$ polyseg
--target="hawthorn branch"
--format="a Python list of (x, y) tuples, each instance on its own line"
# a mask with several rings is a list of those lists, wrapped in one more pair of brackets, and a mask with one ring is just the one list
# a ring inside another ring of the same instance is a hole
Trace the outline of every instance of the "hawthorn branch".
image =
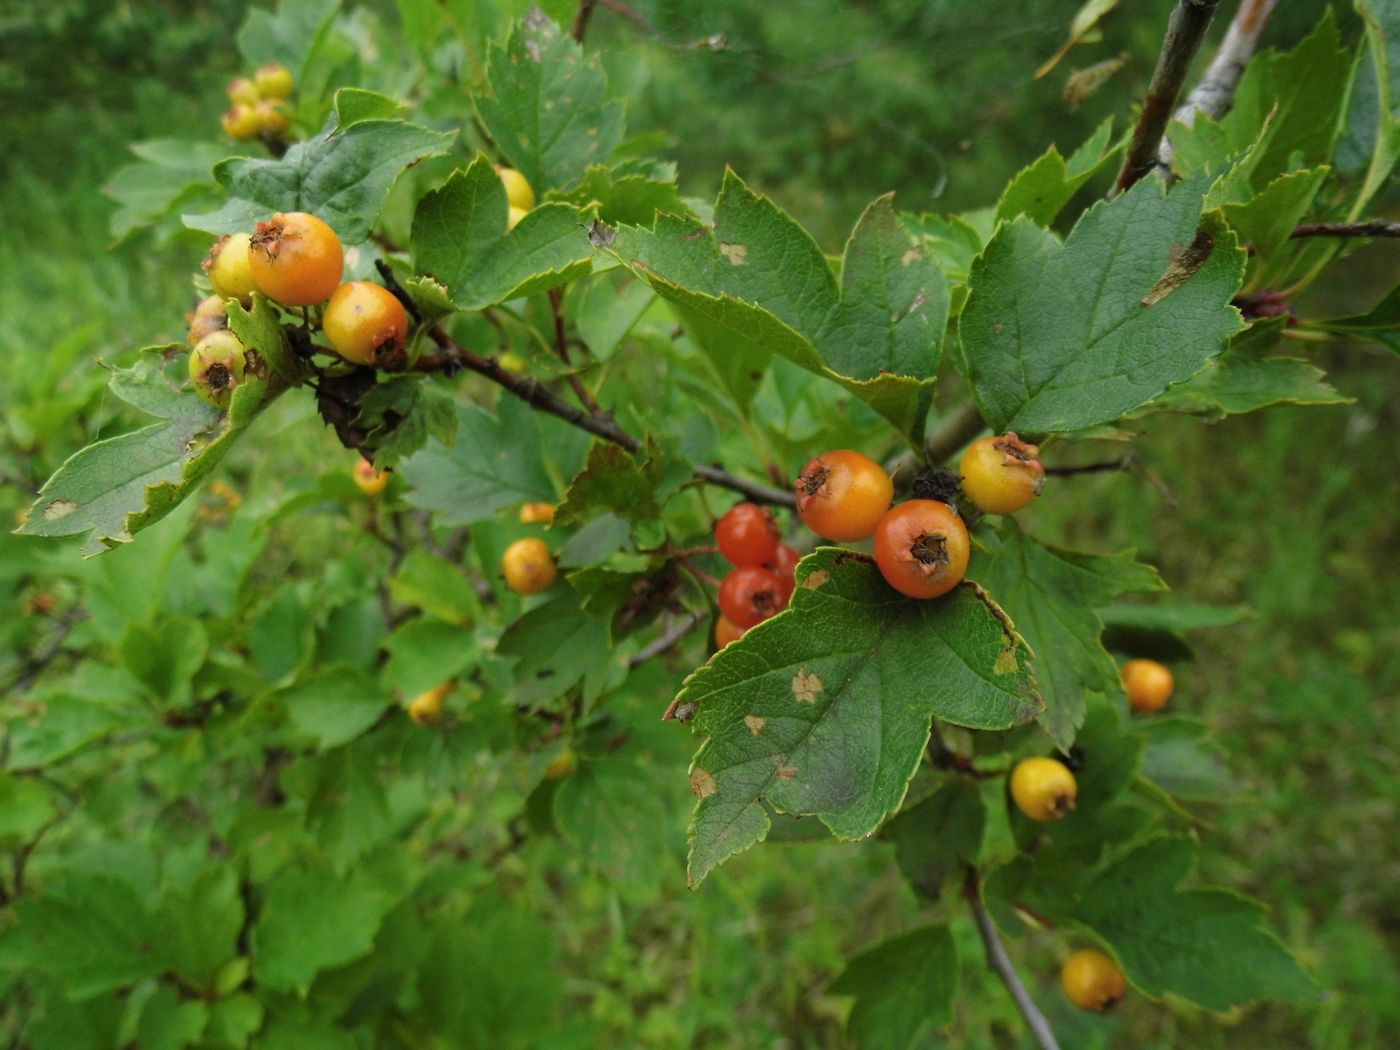
[(971, 909), (983, 943), (989, 966), (1005, 984), (1041, 1050), (1060, 1050), (1054, 1034), (1047, 1020), (1036, 1005), (1021, 981), (1002, 943), (993, 921), (988, 913), (982, 900), (976, 871), (969, 867), (965, 883), (964, 892)]
[(589, 23), (597, 4), (597, 0), (581, 0), (577, 13), (571, 28), (571, 35), (575, 41), (581, 45), (584, 41)]
[[(924, 460), (930, 464), (937, 465), (946, 461), (959, 449), (970, 442), (986, 427), (977, 405), (969, 399), (953, 409), (941, 419), (925, 443)], [(906, 451), (887, 465), (887, 472), (892, 476), (903, 474), (916, 469), (919, 465), (913, 452)]]
[[(640, 451), (642, 442), (624, 429), (607, 413), (592, 413), (576, 408), (559, 397), (535, 377), (513, 373), (503, 368), (496, 359), (477, 354), (453, 340), (438, 325), (426, 333), (439, 350), (419, 357), (414, 367), (416, 371), (450, 373), (462, 370), (473, 371), (493, 381), (535, 409), (555, 416), (572, 425), (634, 453)], [(758, 502), (792, 507), (796, 505), (793, 492), (745, 480), (716, 467), (703, 465), (696, 468), (695, 475), (704, 481), (739, 492)]]
[(1134, 454), (1130, 453), (1114, 460), (1077, 465), (1045, 467), (1046, 476), (1069, 476), (1131, 469), (1135, 462)]
[[(566, 367), (572, 369), (572, 362), (568, 347), (568, 343), (562, 306), (562, 293), (556, 288), (549, 290), (548, 297), (553, 317), (556, 352)], [(600, 414), (600, 408), (581, 381), (578, 375), (571, 371), (568, 376), (569, 383), (583, 407), (594, 415)]]
[(1293, 230), (1290, 236), (1296, 238), (1327, 237), (1347, 239), (1381, 237), (1389, 238), (1400, 237), (1400, 222), (1380, 220), (1368, 220), (1356, 222), (1318, 223), (1300, 225)]
[(1126, 191), (1157, 166), (1159, 151), (1167, 124), (1176, 105), (1191, 63), (1210, 24), (1219, 0), (1180, 0), (1171, 15), (1157, 64), (1115, 188), (1116, 192)]
[(635, 668), (669, 651), (697, 626), (708, 614), (708, 610), (700, 609), (689, 613), (679, 619), (661, 635), (631, 657), (628, 664), (629, 668)]
[[(1257, 48), (1260, 37), (1278, 0), (1242, 0), (1221, 43), (1202, 78), (1174, 114), (1174, 119), (1188, 126), (1192, 126), (1198, 113), (1217, 121), (1232, 107), (1236, 89), (1246, 67)], [(1169, 171), (1172, 158), (1172, 146), (1168, 137), (1161, 140), (1157, 164), (1164, 173)]]

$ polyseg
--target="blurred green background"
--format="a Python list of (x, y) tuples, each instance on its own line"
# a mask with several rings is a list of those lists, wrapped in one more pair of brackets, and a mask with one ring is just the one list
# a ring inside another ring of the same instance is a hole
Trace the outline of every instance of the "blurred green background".
[[(1133, 547), (1158, 567), (1180, 601), (1249, 605), (1254, 614), (1240, 625), (1197, 636), (1197, 660), (1180, 668), (1177, 707), (1215, 724), (1243, 789), (1237, 803), (1209, 810), (1207, 877), (1269, 901), (1279, 928), (1330, 991), (1312, 1006), (1260, 1006), (1221, 1021), (1132, 999), (1112, 1020), (1086, 1022), (1061, 1007), (1045, 945), (1028, 938), (1013, 948), (1067, 1046), (1388, 1047), (1400, 1023), (1400, 538), (1394, 444), (1400, 434), (1400, 362), (1379, 348), (1299, 344), (1354, 404), (1261, 412), (1206, 426), (1188, 418), (1152, 417), (1136, 447), (1153, 483), (1125, 474), (1095, 474), (1054, 482), (1058, 492), (1025, 515), (1032, 531), (1094, 552)], [(785, 4), (636, 2), (643, 26), (601, 6), (589, 35), (630, 104), (629, 129), (664, 133), (687, 195), (712, 195), (727, 165), (782, 203), (833, 252), (863, 205), (891, 189), (905, 209), (951, 211), (991, 204), (1007, 179), (1053, 141), (1068, 152), (1107, 116), (1123, 127), (1146, 84), (1170, 2), (1128, 3), (1105, 22), (1104, 40), (1078, 48), (1044, 80), (1031, 73), (1062, 41), (1077, 0), (793, 0)], [(100, 193), (134, 142), (153, 137), (211, 138), (239, 58), (229, 42), (247, 7), (241, 2), (10, 2), (0, 7), (0, 405), (4, 417), (0, 511), (10, 521), (63, 458), (112, 423), (99, 360), (123, 360), (135, 347), (182, 338), (202, 235), (137, 236), (115, 246), (107, 229), (114, 205)], [(882, 846), (754, 850), (691, 896), (678, 883), (630, 923), (633, 947), (612, 938), (596, 885), (575, 885), (579, 940), (565, 945), (571, 994), (591, 998), (593, 1012), (648, 1045), (835, 1046), (834, 1006), (820, 992), (844, 956), (906, 923), (913, 907)], [(1400, 275), (1400, 245), (1377, 243), (1298, 307), (1305, 314), (1340, 314), (1372, 304)], [(1013, 1012), (1001, 987), (974, 966), (951, 1033), (954, 1046), (1015, 1046)], [(331, 437), (308, 425), (282, 451), (277, 473), (315, 475), (335, 448)], [(1061, 96), (1068, 73), (1122, 55), (1127, 59), (1094, 95), (1074, 108)], [(1322, 5), (1282, 4), (1266, 40), (1287, 45), (1311, 27)], [(230, 467), (254, 502), (273, 480), (245, 446)], [(33, 639), (9, 609), (0, 642), (5, 663)], [(364, 4), (366, 24), (395, 22), (393, 4)], [(48, 400), (39, 415), (15, 398), (39, 389)], [(960, 928), (968, 960), (978, 955), (969, 930)], [(1339, 9), (1351, 40), (1356, 18)]]

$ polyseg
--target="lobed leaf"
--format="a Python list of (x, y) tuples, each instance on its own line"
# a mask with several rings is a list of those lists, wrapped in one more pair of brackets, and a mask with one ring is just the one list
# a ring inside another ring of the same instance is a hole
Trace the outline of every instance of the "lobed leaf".
[(798, 588), (788, 610), (753, 629), (688, 678), (676, 700), (696, 705), (695, 732), (706, 738), (691, 766), (691, 787), (699, 797), (691, 827), (690, 880), (694, 886), (722, 861), (766, 837), (770, 822), (764, 804), (781, 813), (818, 816), (839, 838), (858, 839), (870, 834), (899, 807), (928, 740), (931, 717), (971, 728), (1005, 729), (1033, 718), (1039, 705), (1024, 646), (1001, 611), (976, 585), (965, 584), (941, 599), (922, 602), (904, 598), (889, 588), (869, 558), (833, 548), (822, 548), (799, 563)]

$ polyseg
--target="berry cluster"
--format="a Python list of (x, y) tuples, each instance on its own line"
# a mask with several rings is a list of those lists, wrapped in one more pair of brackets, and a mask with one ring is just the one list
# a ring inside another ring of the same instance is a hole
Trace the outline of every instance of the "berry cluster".
[(715, 523), (715, 536), (721, 554), (734, 567), (719, 584), (718, 599), (721, 615), (715, 626), (715, 643), (720, 648), (743, 636), (747, 630), (786, 608), (795, 588), (795, 569), (800, 556), (796, 549), (783, 543), (777, 522), (771, 513), (753, 503), (744, 502), (734, 506)]
[(294, 86), (293, 74), (285, 67), (277, 63), (268, 63), (259, 67), (252, 77), (237, 77), (229, 83), (226, 89), (231, 105), (221, 119), (223, 130), (236, 141), (245, 141), (260, 138), (272, 145), (281, 143), (290, 126), (290, 116), (286, 100), (291, 96)]

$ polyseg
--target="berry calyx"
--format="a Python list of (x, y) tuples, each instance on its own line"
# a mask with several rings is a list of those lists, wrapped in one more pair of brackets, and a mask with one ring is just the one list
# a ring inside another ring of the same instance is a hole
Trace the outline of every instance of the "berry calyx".
[(451, 690), (453, 682), (448, 681), (435, 686), (414, 698), (408, 705), (408, 712), (411, 719), (420, 726), (429, 726), (438, 724), (442, 720), (446, 698)]
[(253, 279), (259, 291), (279, 303), (289, 306), (308, 306), (326, 301), (339, 287), (343, 270), (343, 250), (340, 240), (330, 226), (315, 216), (302, 212), (276, 213), (270, 220), (258, 223), (250, 243), (249, 260)]
[(501, 568), (508, 588), (521, 595), (533, 595), (548, 589), (556, 579), (557, 569), (548, 546), (543, 540), (531, 537), (515, 541), (506, 548), (502, 558)]
[(1073, 773), (1061, 761), (1046, 757), (1034, 757), (1021, 760), (1014, 768), (1010, 777), (1010, 792), (1016, 805), (1029, 819), (1044, 823), (1061, 819), (1074, 809), (1077, 787)]
[(332, 347), (342, 358), (360, 365), (384, 367), (401, 367), (406, 363), (403, 354), (408, 326), (408, 315), (402, 303), (388, 290), (373, 282), (353, 281), (341, 285), (335, 291), (325, 309), (322, 321), (323, 331)]
[(225, 112), (221, 118), (221, 126), (225, 133), (237, 141), (248, 141), (257, 137), (261, 131), (262, 123), (256, 108), (256, 104), (236, 103)]
[(209, 334), (194, 347), (190, 354), (188, 365), (190, 377), (199, 396), (219, 409), (227, 409), (233, 392), (244, 380), (246, 365), (246, 349), (231, 331), (221, 330)]
[(521, 506), (517, 516), (520, 523), (527, 524), (548, 524), (552, 523), (556, 509), (555, 505), (545, 502), (527, 502)]
[(860, 540), (871, 535), (893, 499), (893, 485), (889, 476), (878, 463), (858, 452), (850, 450), (834, 450), (815, 457), (804, 466), (796, 482), (797, 509), (800, 517), (807, 526), (824, 538), (841, 542)]
[(260, 66), (254, 74), (254, 87), (261, 97), (276, 99), (284, 99), (291, 95), (294, 85), (293, 73), (280, 63), (268, 63)]
[(718, 594), (718, 603), (722, 613), (735, 627), (747, 630), (782, 610), (781, 585), (778, 576), (770, 570), (757, 566), (741, 566), (732, 570), (721, 583)]
[(536, 206), (536, 197), (533, 189), (524, 175), (516, 169), (497, 165), (496, 171), (505, 187), (509, 206), (522, 212), (528, 212)]
[(1134, 659), (1127, 662), (1121, 670), (1122, 681), (1130, 707), (1136, 712), (1145, 713), (1157, 711), (1166, 705), (1174, 692), (1174, 679), (1171, 670), (1157, 661), (1149, 659)]
[(968, 499), (984, 514), (1010, 514), (1023, 508), (1039, 495), (1044, 483), (1045, 471), (1038, 455), (1038, 446), (1021, 441), (1013, 431), (1001, 436), (987, 436), (976, 441), (967, 449), (960, 463), (963, 490)]
[(782, 536), (771, 513), (754, 503), (742, 502), (733, 507), (717, 520), (715, 527), (716, 541), (723, 556), (734, 566), (763, 565), (776, 557)]
[(714, 630), (714, 641), (717, 649), (722, 649), (732, 642), (737, 641), (746, 633), (746, 629), (737, 626), (725, 616), (721, 614), (717, 619)]
[(963, 579), (970, 555), (970, 540), (965, 524), (950, 506), (938, 500), (908, 500), (889, 510), (881, 519), (875, 532), (875, 558), (882, 575), (894, 589), (909, 597), (921, 599), (936, 598), (950, 591)]
[(391, 480), (391, 474), (388, 470), (380, 471), (369, 460), (361, 458), (356, 463), (353, 469), (352, 478), (363, 494), (369, 497), (374, 497), (383, 493)]
[(1100, 1013), (1108, 1011), (1124, 998), (1127, 988), (1126, 979), (1121, 969), (1108, 955), (1093, 949), (1082, 949), (1072, 954), (1063, 965), (1060, 976), (1062, 989), (1071, 1002), (1082, 1009)]
[(246, 233), (235, 233), (221, 238), (213, 245), (201, 265), (209, 278), (214, 294), (224, 300), (234, 297), (245, 307), (251, 306), (253, 292), (258, 288), (252, 272), (249, 249), (251, 241), (250, 235)]
[(187, 339), (191, 347), (195, 346), (205, 337), (213, 332), (227, 329), (228, 323), (226, 300), (218, 295), (213, 295), (202, 299), (193, 313), (186, 316), (189, 323)]

